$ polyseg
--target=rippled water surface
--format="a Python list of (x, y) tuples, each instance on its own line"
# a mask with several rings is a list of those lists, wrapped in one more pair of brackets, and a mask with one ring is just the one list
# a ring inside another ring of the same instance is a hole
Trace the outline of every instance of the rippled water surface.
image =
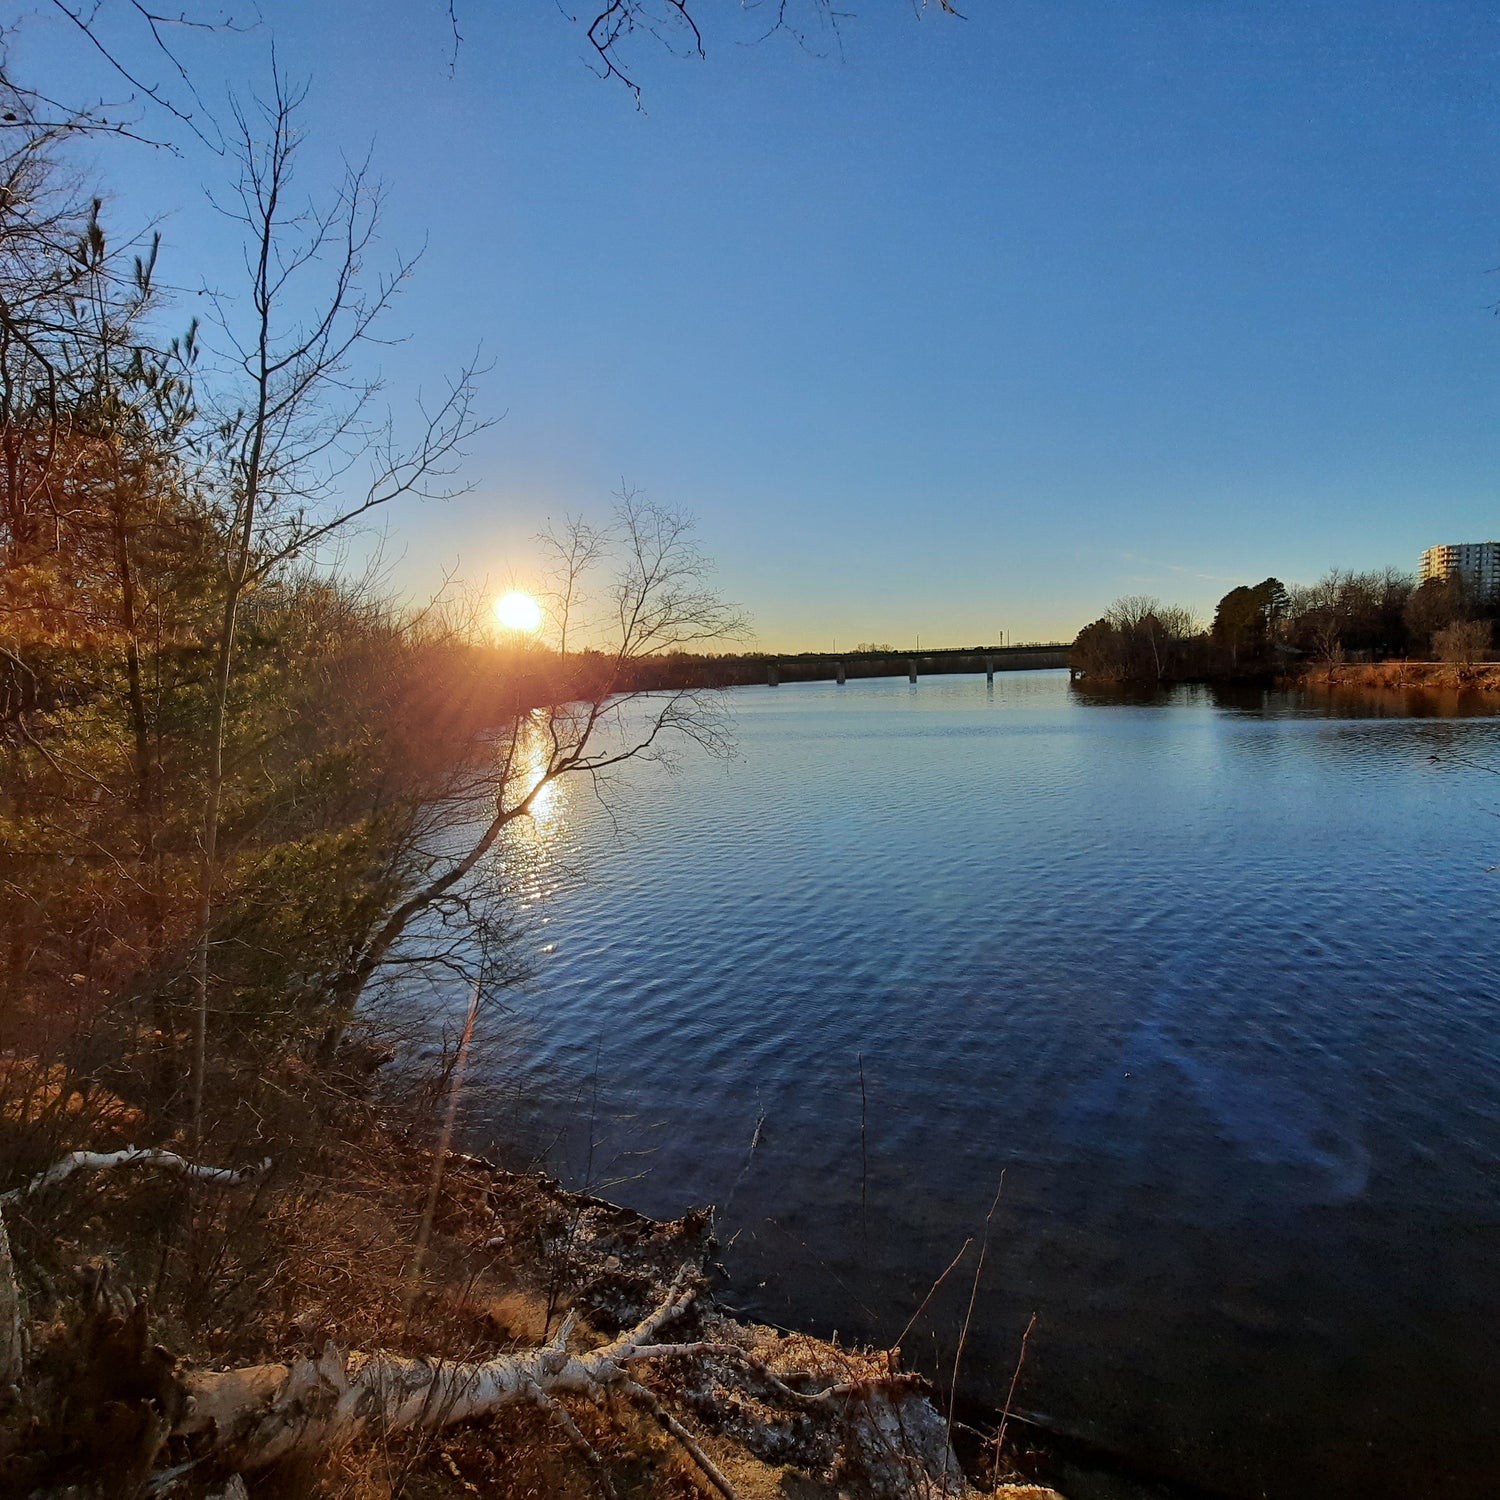
[[(962, 1373), (967, 1391), (1001, 1401), (1034, 1312), (1018, 1406), (1158, 1470), (1241, 1495), (1500, 1494), (1500, 1173), (1500, 777), (1500, 720), (1362, 713), (1279, 697), (1228, 707), (1200, 689), (1148, 704), (1089, 701), (1059, 672), (963, 677), (735, 690), (739, 759), (629, 775), (615, 793), (618, 826), (584, 788), (559, 791), (533, 837), (538, 980), (514, 995), (505, 1067), (527, 1101), (527, 1123), (570, 1174), (656, 1214), (717, 1201), (733, 1303), (769, 1318), (892, 1341), (985, 1214), (1005, 1173)], [(911, 1360), (950, 1366), (978, 1243), (905, 1339)]]

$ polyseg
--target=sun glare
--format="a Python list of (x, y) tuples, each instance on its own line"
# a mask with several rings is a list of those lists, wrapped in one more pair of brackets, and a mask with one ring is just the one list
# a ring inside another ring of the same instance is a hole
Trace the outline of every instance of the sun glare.
[(542, 619), (542, 610), (536, 599), (526, 592), (513, 590), (495, 599), (494, 612), (499, 623), (507, 629), (528, 632), (537, 631)]

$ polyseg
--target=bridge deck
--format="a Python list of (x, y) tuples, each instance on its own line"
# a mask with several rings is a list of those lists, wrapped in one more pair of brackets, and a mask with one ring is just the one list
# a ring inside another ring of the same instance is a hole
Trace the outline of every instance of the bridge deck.
[(767, 680), (771, 683), (830, 680), (845, 678), (916, 677), (961, 673), (984, 673), (1066, 667), (1070, 646), (1056, 643), (1037, 646), (983, 647), (920, 652), (808, 653), (765, 658)]

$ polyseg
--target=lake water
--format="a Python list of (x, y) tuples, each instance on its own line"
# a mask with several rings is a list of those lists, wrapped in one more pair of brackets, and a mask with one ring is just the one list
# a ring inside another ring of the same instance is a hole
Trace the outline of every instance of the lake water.
[(502, 1055), (487, 1066), (518, 1104), (494, 1103), (496, 1129), (526, 1128), (570, 1177), (658, 1215), (717, 1202), (731, 1304), (776, 1321), (894, 1341), (967, 1238), (976, 1242), (904, 1339), (910, 1363), (949, 1371), (987, 1213), (1005, 1173), (960, 1376), (966, 1392), (1001, 1402), (1035, 1313), (1016, 1406), (1160, 1472), (1240, 1496), (1500, 1494), (1500, 1171), (1500, 776), (1500, 721), (1400, 715), (1395, 706), (1256, 695), (1229, 704), (1198, 688), (1152, 703), (1090, 698), (1059, 673), (737, 689), (738, 759), (628, 775), (612, 794), (617, 824), (584, 786), (558, 789), (522, 850), (539, 977), (511, 996)]

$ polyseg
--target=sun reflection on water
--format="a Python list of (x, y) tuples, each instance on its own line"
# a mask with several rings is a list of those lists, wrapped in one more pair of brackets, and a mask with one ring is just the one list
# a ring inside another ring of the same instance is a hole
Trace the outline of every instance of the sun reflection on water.
[(545, 711), (535, 710), (520, 724), (514, 747), (497, 747), (498, 756), (514, 755), (510, 773), (512, 786), (506, 800), (513, 807), (529, 797), (528, 814), (511, 823), (495, 853), (496, 869), (524, 911), (553, 893), (562, 875), (556, 864), (570, 821), (568, 815), (574, 791), (565, 777), (546, 778), (553, 745)]

